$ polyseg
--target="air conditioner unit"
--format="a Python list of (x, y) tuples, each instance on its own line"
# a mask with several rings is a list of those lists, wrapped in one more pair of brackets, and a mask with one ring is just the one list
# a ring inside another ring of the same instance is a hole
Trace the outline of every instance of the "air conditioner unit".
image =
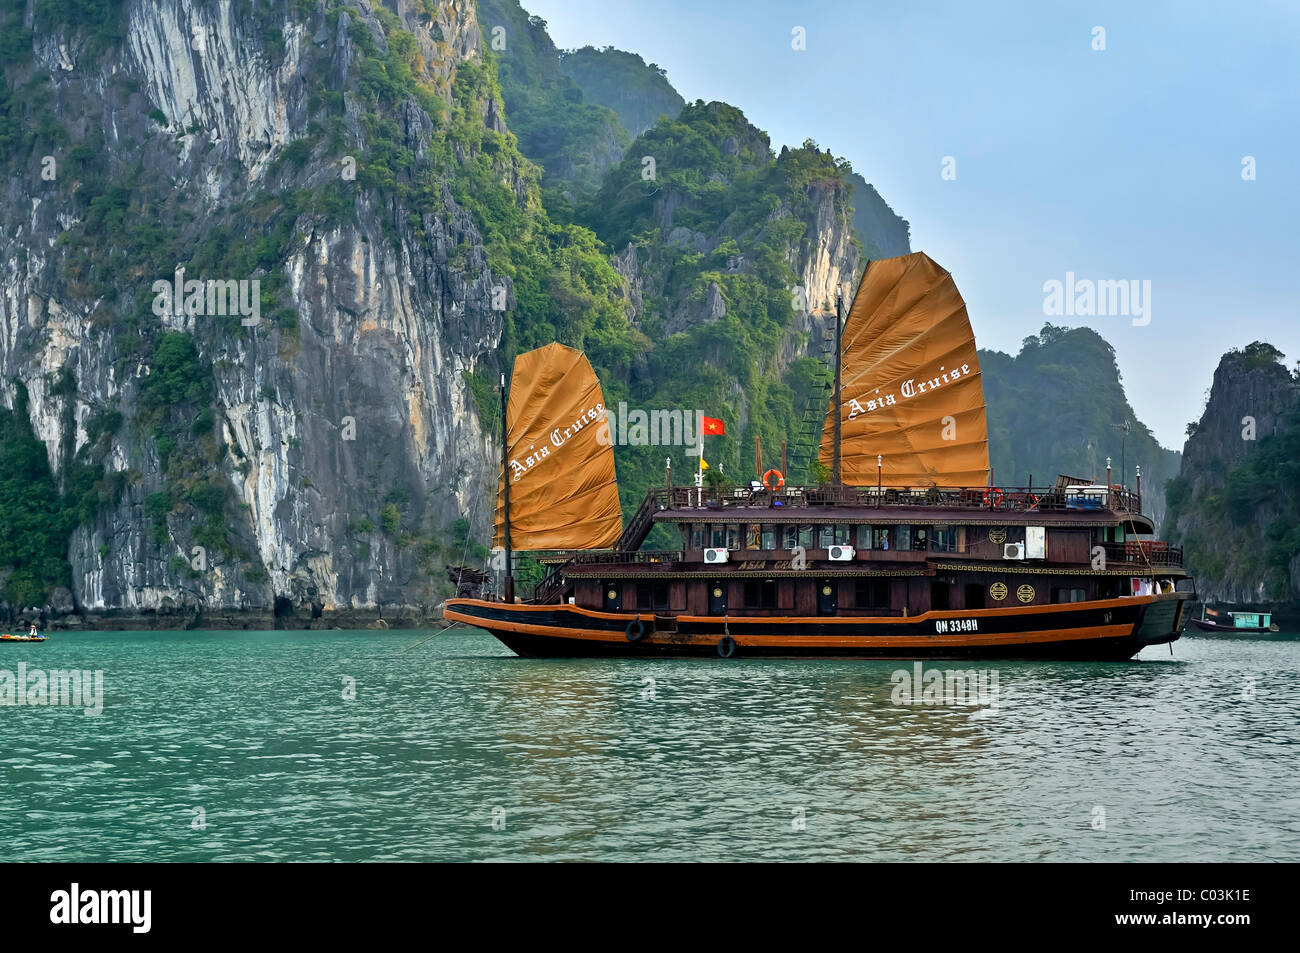
[(851, 547), (843, 545), (832, 545), (828, 550), (830, 561), (850, 561), (854, 559), (855, 555), (855, 550)]
[(1013, 560), (1025, 560), (1025, 545), (1021, 542), (1015, 543), (1008, 543), (1004, 544), (1004, 559)]
[(728, 561), (728, 550), (724, 548), (706, 548), (704, 551), (704, 561), (707, 563), (723, 563)]

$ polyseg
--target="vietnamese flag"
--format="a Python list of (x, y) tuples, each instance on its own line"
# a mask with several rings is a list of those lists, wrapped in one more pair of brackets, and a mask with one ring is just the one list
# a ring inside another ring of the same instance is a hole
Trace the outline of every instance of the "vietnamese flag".
[(725, 435), (725, 428), (723, 420), (706, 416), (702, 416), (701, 425), (701, 435)]

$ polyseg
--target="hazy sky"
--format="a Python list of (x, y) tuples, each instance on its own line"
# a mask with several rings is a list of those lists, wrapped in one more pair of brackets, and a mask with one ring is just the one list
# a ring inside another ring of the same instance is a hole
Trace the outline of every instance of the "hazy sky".
[[(1262, 338), (1299, 360), (1300, 154), (1300, 3), (1205, 3), (771, 2), (763, 0), (522, 0), (526, 10), (544, 18), (558, 47), (616, 45), (661, 66), (684, 98), (731, 102), (771, 136), (774, 148), (811, 138), (852, 163), (912, 227), (912, 248), (925, 251), (952, 272), (966, 300), (980, 346), (1013, 351), (1045, 322), (1095, 327), (1114, 347), (1131, 404), (1164, 444), (1181, 450), (1185, 424), (1198, 416), (1221, 353)], [(1043, 284), (1069, 272), (1078, 279), (1151, 281), (1150, 324), (1136, 327), (1132, 316), (1047, 316)], [(795, 26), (805, 29), (806, 51), (791, 49)], [(1257, 179), (1241, 177), (1245, 156), (1254, 156)], [(1105, 28), (1105, 51), (1093, 50), (1096, 26)], [(940, 176), (947, 156), (955, 159), (955, 180)]]

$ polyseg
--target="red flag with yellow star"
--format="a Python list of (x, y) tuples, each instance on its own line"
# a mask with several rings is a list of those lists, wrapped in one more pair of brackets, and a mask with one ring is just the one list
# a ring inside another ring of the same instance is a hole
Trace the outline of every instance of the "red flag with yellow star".
[(701, 433), (704, 435), (725, 435), (725, 426), (721, 419), (703, 416), (701, 426)]

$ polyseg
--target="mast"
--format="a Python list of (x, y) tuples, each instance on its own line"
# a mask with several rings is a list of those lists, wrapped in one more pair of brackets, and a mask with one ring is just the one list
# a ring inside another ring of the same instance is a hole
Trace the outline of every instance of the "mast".
[(510, 526), (510, 476), (508, 462), (507, 407), (507, 393), (505, 376), (502, 372), (500, 389), (502, 453), (502, 476), (504, 496), (504, 507), (503, 529), (505, 560), (505, 576), (503, 586), (503, 598), (508, 603), (514, 603), (514, 582), (512, 574), (512, 560)]
[(841, 380), (842, 370), (842, 349), (841, 345), (842, 329), (842, 293), (837, 289), (835, 307), (834, 362), (834, 407), (832, 465), (831, 482), (837, 486), (841, 484), (841, 455), (842, 433), (841, 400), (842, 394)]

